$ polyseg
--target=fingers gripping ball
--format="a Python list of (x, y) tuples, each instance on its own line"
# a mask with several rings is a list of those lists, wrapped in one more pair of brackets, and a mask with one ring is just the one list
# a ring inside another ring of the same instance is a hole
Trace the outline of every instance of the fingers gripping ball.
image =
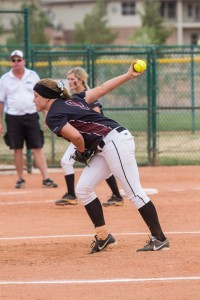
[(139, 73), (142, 72), (146, 70), (146, 62), (143, 60), (137, 60), (135, 64), (134, 65), (134, 70)]

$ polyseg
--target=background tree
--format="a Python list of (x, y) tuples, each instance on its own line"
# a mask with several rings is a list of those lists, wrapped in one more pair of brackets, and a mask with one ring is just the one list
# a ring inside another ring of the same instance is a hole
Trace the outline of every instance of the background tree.
[(167, 39), (171, 34), (172, 33), (172, 29), (166, 28), (163, 23), (164, 23), (164, 19), (160, 16), (160, 1), (158, 0), (150, 1), (152, 0), (143, 0), (143, 13), (138, 12), (141, 17), (142, 24), (141, 28), (134, 33), (129, 37), (129, 40), (133, 42), (135, 44), (147, 44), (145, 45), (152, 44), (161, 45), (165, 43)]
[(113, 32), (111, 29), (107, 27), (107, 21), (105, 17), (106, 16), (104, 2), (102, 1), (97, 1), (97, 2), (92, 11), (91, 14), (86, 14), (83, 23), (78, 23), (75, 25), (74, 38), (74, 42), (80, 44), (110, 44), (114, 41), (117, 36), (118, 32)]
[[(21, 8), (22, 9), (27, 8), (29, 9), (30, 31), (30, 43), (33, 44), (47, 44), (49, 43), (49, 39), (45, 33), (45, 28), (48, 27), (52, 27), (50, 20), (45, 12), (43, 12), (37, 4), (36, 4), (34, 0), (31, 4), (23, 4)], [(13, 35), (7, 39), (7, 44), (23, 44), (24, 40), (24, 22), (23, 18), (18, 16), (18, 18), (11, 21), (12, 31)]]

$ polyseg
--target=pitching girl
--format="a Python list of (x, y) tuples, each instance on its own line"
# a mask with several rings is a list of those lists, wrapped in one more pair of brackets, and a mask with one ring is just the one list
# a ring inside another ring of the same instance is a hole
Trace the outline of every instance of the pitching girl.
[(141, 187), (138, 169), (135, 157), (135, 147), (134, 138), (128, 130), (115, 121), (95, 112), (90, 106), (95, 101), (119, 86), (143, 74), (135, 72), (133, 67), (136, 61), (134, 60), (131, 64), (127, 72), (119, 76), (115, 77), (92, 89), (85, 91), (85, 103), (77, 97), (75, 100), (71, 97), (66, 89), (55, 81), (47, 78), (39, 81), (34, 88), (34, 101), (38, 111), (47, 110), (46, 122), (48, 126), (56, 135), (70, 140), (75, 146), (77, 150), (76, 152), (78, 157), (84, 157), (84, 151), (88, 149), (97, 151), (90, 160), (89, 165), (85, 167), (79, 179), (76, 189), (76, 193), (82, 202), (95, 228), (96, 234), (93, 242), (91, 246), (90, 254), (104, 250), (106, 247), (114, 245), (116, 241), (114, 237), (107, 228), (104, 217), (102, 205), (95, 192), (95, 189), (100, 182), (108, 177), (110, 173), (114, 174), (120, 181), (127, 196), (134, 204), (151, 232), (151, 237), (147, 244), (136, 251), (156, 251), (164, 249), (169, 249), (169, 242), (162, 230), (159, 222), (155, 206)]

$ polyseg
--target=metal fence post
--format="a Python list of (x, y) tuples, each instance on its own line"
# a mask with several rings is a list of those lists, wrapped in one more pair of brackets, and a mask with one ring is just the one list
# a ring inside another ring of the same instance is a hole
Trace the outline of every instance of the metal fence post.
[(192, 44), (191, 48), (192, 52), (191, 50), (191, 101), (192, 117), (192, 133), (195, 133), (195, 102), (194, 85), (195, 76), (194, 63), (194, 47)]
[(93, 88), (95, 85), (95, 57), (96, 59), (94, 48), (93, 46), (91, 49), (91, 59), (92, 71), (91, 69), (92, 75), (92, 82), (89, 83), (93, 85), (91, 87)]
[(148, 160), (148, 164), (151, 164), (151, 155), (152, 149), (151, 140), (152, 142), (151, 136), (152, 128), (151, 130), (152, 125), (151, 118), (151, 114), (152, 108), (151, 110), (152, 105), (151, 94), (151, 83), (152, 79), (151, 60), (151, 49), (149, 46), (147, 49), (147, 116), (148, 114), (147, 121), (148, 125), (147, 126), (147, 142)]
[[(29, 16), (29, 12), (28, 8), (24, 8), (24, 45), (26, 61), (26, 67), (29, 68), (30, 66), (30, 48), (29, 50), (30, 44), (30, 31)], [(33, 166), (32, 157), (32, 151), (27, 149), (26, 152), (27, 167), (27, 171), (28, 173), (32, 173), (32, 164)]]
[(157, 49), (155, 48), (153, 48), (152, 55), (152, 87), (151, 85), (152, 93), (152, 108), (151, 112), (152, 116), (152, 130), (151, 134), (152, 138), (152, 154), (151, 159), (152, 159), (151, 163), (152, 165), (156, 165), (157, 163), (157, 100), (156, 102), (157, 98), (157, 75), (156, 71), (157, 65), (156, 59), (157, 57), (156, 53)]

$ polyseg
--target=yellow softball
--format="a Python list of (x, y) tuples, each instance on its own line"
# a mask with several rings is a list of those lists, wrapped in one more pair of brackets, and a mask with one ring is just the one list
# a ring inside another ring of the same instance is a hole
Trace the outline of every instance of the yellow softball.
[(146, 63), (144, 60), (137, 60), (135, 64), (134, 65), (134, 69), (135, 71), (140, 73), (141, 72), (145, 70), (146, 70), (146, 66), (147, 68)]

